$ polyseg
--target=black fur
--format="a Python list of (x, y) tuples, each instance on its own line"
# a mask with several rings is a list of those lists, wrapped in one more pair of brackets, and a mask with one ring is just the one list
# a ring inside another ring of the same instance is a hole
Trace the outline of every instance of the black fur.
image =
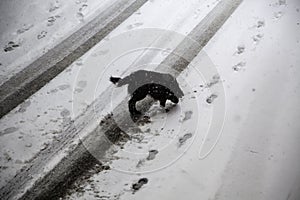
[(130, 99), (128, 104), (130, 113), (133, 115), (140, 115), (141, 113), (136, 108), (136, 102), (141, 100), (145, 98), (148, 95), (150, 95), (153, 99), (158, 100), (160, 101), (160, 105), (163, 107), (165, 107), (166, 101), (169, 100), (176, 104), (180, 101), (179, 100), (174, 94), (171, 90), (164, 86), (159, 84), (153, 83), (149, 83), (151, 84), (146, 84), (138, 88), (132, 95), (131, 99)]
[(164, 74), (156, 72), (147, 71), (143, 70), (140, 70), (135, 72), (130, 75), (123, 78), (115, 77), (110, 77), (110, 81), (117, 85), (118, 87), (123, 85), (128, 84), (128, 91), (130, 95), (131, 93), (131, 98), (128, 103), (130, 113), (134, 116), (142, 114), (136, 108), (136, 102), (137, 102), (143, 99), (148, 95), (149, 95), (156, 100), (159, 100), (161, 106), (165, 107), (166, 101), (169, 100), (176, 104), (179, 102), (179, 98), (183, 97), (183, 93), (178, 84), (175, 78), (168, 74)]
[(117, 84), (117, 82), (122, 78), (116, 77), (110, 77), (110, 81), (115, 84)]

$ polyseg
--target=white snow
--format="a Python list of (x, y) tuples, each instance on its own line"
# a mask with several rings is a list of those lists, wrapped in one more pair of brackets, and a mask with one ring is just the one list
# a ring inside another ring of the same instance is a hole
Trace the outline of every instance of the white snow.
[[(25, 1), (27, 0), (11, 0), (9, 1), (0, 1), (0, 10), (1, 14), (0, 23), (0, 84), (2, 84), (11, 77), (49, 50), (80, 28), (93, 18), (115, 2), (117, 0), (63, 0), (44, 0), (42, 3), (38, 0)], [(14, 47), (13, 44), (19, 45)]]
[[(181, 103), (182, 111), (191, 110), (199, 116), (197, 136), (191, 146), (181, 158), (173, 163), (169, 162), (179, 153), (175, 142), (185, 131), (173, 134), (168, 132), (169, 127), (177, 127), (179, 123), (178, 119), (181, 111), (178, 107), (169, 117), (159, 113), (149, 126), (154, 133), (146, 132), (140, 136), (147, 138), (138, 143), (133, 141), (113, 155), (110, 164), (112, 170), (104, 171), (91, 177), (88, 182), (83, 183), (84, 192), (75, 192), (66, 199), (92, 199), (103, 195), (110, 199), (268, 199), (272, 200), (289, 199), (299, 199), (300, 150), (299, 123), (300, 70), (296, 67), (300, 64), (300, 48), (299, 1), (258, 1), (244, 1), (232, 16), (218, 32), (199, 55), (192, 61), (191, 66), (197, 66), (201, 72), (202, 63), (207, 54), (219, 71), (220, 78), (225, 88), (227, 113), (222, 135), (218, 144), (205, 159), (198, 159), (199, 148), (208, 125), (211, 110), (212, 106), (205, 103), (205, 97), (210, 94), (206, 89), (198, 90), (196, 101), (198, 101), (199, 109), (194, 108), (191, 96), (187, 95)], [(193, 70), (187, 70), (185, 79), (192, 83), (203, 84), (201, 79), (197, 78)], [(143, 177), (148, 178), (148, 183), (143, 185), (141, 189), (133, 194), (131, 186)], [(158, 131), (159, 135), (147, 139), (159, 129), (156, 118), (162, 117), (166, 130)], [(189, 130), (195, 127), (187, 123), (196, 124), (194, 115), (191, 119), (181, 124), (181, 128)], [(149, 150), (154, 148), (158, 150), (154, 160), (144, 161), (147, 156)], [(242, 70), (236, 71), (232, 67), (241, 62), (245, 63)], [(237, 54), (237, 49), (242, 46), (246, 47), (243, 52)], [(284, 13), (279, 19), (273, 17), (277, 12)], [(165, 143), (165, 138), (169, 138), (168, 148), (162, 148)], [(160, 169), (151, 173), (140, 172), (155, 169)], [(136, 167), (141, 158), (143, 162)], [(159, 168), (162, 164), (166, 168)]]
[[(141, 127), (144, 133), (134, 135), (136, 139), (129, 142), (121, 149), (114, 147), (108, 155), (108, 163), (112, 169), (96, 174), (83, 184), (84, 192), (75, 192), (66, 199), (92, 199), (102, 196), (108, 199), (249, 199), (290, 199), (294, 200), (298, 199), (300, 161), (299, 156), (300, 149), (299, 122), (300, 71), (297, 67), (300, 63), (300, 29), (299, 2), (295, 0), (284, 1), (260, 0), (243, 1), (234, 13), (179, 78), (186, 95), (180, 105), (166, 114), (155, 104), (149, 112), (152, 122)], [(150, 62), (150, 69), (164, 59), (176, 44), (164, 43), (158, 39), (152, 43), (164, 47), (163, 51), (150, 50), (136, 51), (117, 60), (114, 66), (106, 70), (105, 59), (110, 60), (117, 51), (112, 47), (108, 48), (106, 41), (113, 40), (122, 33), (127, 35), (129, 30), (141, 30), (145, 28), (159, 28), (186, 34), (213, 8), (217, 1), (197, 1), (155, 0), (148, 2), (138, 11), (113, 31), (109, 36), (26, 101), (0, 120), (1, 133), (0, 149), (1, 187), (43, 147), (55, 139), (55, 135), (71, 120), (82, 113), (95, 98), (86, 94), (94, 93), (90, 84), (95, 82), (98, 74), (103, 74), (104, 78), (111, 74), (118, 75), (133, 70), (143, 63)], [(205, 136), (209, 129), (214, 109), (222, 100), (222, 91), (217, 89), (223, 84), (225, 89), (226, 117), (221, 137), (216, 146), (210, 151), (218, 137), (214, 135)], [(216, 66), (220, 76), (211, 75), (211, 79), (205, 80), (198, 72), (211, 65)], [(149, 182), (133, 194), (130, 186), (144, 176)], [(96, 90), (97, 98), (111, 83), (103, 81)], [(116, 104), (125, 96), (125, 92), (114, 95)], [(148, 159), (150, 150), (158, 150), (157, 154)], [(111, 107), (109, 105), (102, 111), (103, 115), (111, 111)], [(6, 33), (13, 33), (17, 28), (10, 28)], [(212, 102), (207, 104), (207, 98), (213, 95)], [(120, 40), (120, 46), (128, 43)], [(129, 47), (139, 47), (138, 43)], [(23, 33), (33, 30), (35, 26)], [(74, 110), (74, 96), (76, 101)]]
[[(160, 34), (148, 33), (150, 39), (144, 39), (143, 28), (158, 28), (163, 30), (176, 31), (183, 34), (188, 33), (213, 7), (218, 1), (200, 1), (193, 0), (188, 3), (172, 0), (166, 1), (150, 1), (145, 4), (134, 14), (127, 19), (102, 41), (94, 47), (31, 97), (0, 120), (1, 133), (0, 152), (4, 152), (0, 155), (0, 165), (4, 167), (1, 171), (1, 185), (3, 185), (37, 153), (58, 137), (56, 136), (63, 133), (60, 131), (71, 122), (70, 121), (81, 115), (94, 100), (94, 87), (95, 87), (100, 75), (107, 78), (112, 74), (121, 75), (127, 70), (134, 70), (133, 66), (138, 67), (143, 63), (151, 63), (150, 68), (161, 62), (184, 37), (177, 37), (173, 43), (159, 40)], [(120, 52), (126, 51), (131, 47), (148, 46), (152, 43), (158, 43), (155, 45), (164, 49), (160, 50), (147, 50), (143, 49), (127, 56), (123, 59), (119, 59), (108, 71), (105, 67), (112, 60), (112, 56), (120, 55)], [(130, 34), (128, 27), (133, 31), (138, 30), (142, 31), (137, 33), (132, 33), (140, 38), (132, 38), (123, 46), (116, 42), (125, 38), (117, 37), (123, 33), (127, 38)], [(111, 84), (109, 81), (103, 81), (95, 94), (100, 95)], [(107, 105), (101, 114), (103, 116), (112, 110)], [(164, 14), (172, 9), (171, 16)], [(120, 45), (121, 48), (113, 46), (112, 44)], [(200, 7), (202, 13), (196, 13)], [(108, 41), (114, 39), (114, 44)], [(145, 42), (139, 45), (140, 40)], [(152, 13), (155, 9), (155, 15)], [(124, 97), (120, 95), (120, 99)]]

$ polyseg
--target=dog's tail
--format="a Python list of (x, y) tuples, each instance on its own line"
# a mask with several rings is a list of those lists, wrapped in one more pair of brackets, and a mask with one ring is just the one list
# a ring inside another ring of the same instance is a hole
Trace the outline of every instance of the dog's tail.
[(118, 86), (116, 87), (118, 87), (131, 83), (132, 81), (131, 75), (125, 77), (124, 78), (116, 77), (111, 76), (110, 79), (110, 81), (116, 85)]
[(110, 79), (110, 80), (113, 84), (117, 84), (121, 79), (120, 77), (115, 77), (111, 76)]

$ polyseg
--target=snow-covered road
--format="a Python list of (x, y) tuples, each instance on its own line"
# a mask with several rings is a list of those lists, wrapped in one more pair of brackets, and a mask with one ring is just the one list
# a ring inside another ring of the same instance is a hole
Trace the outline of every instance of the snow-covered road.
[[(66, 192), (65, 199), (247, 199), (278, 199), (299, 200), (300, 196), (300, 138), (298, 122), (300, 118), (300, 69), (296, 66), (300, 65), (300, 11), (300, 3), (296, 0), (252, 0), (247, 0), (242, 2), (232, 15), (178, 78), (185, 95), (179, 105), (166, 114), (156, 103), (146, 113), (151, 119), (139, 125), (143, 133), (128, 132), (132, 139), (121, 145), (113, 145), (101, 160), (106, 167), (97, 166), (86, 172), (73, 183)], [(1, 178), (0, 187), (6, 185), (22, 167), (30, 166), (40, 151), (47, 149), (53, 143), (61, 144), (61, 140), (68, 139), (77, 142), (79, 138), (64, 135), (67, 127), (83, 115), (95, 99), (104, 101), (95, 121), (89, 123), (88, 131), (99, 123), (102, 117), (108, 113), (126, 97), (125, 88), (107, 94), (107, 88), (112, 88), (111, 83), (99, 80), (99, 76), (108, 77), (112, 74), (123, 75), (142, 67), (146, 64), (148, 69), (153, 69), (169, 55), (174, 49), (219, 2), (212, 0), (195, 1), (155, 0), (146, 3), (112, 32), (108, 36), (41, 89), (0, 120), (0, 174)], [(222, 113), (216, 113), (217, 106), (225, 104), (226, 114), (222, 130), (216, 134), (208, 135), (215, 114), (219, 114), (222, 120)], [(162, 49), (148, 49), (129, 53), (114, 60), (113, 64), (109, 63), (116, 54), (141, 46), (150, 46)], [(176, 39), (169, 41), (155, 31), (152, 32), (153, 38), (140, 31), (154, 29), (165, 30)], [(56, 164), (58, 158), (44, 157), (50, 158), (48, 167), (36, 174), (31, 174), (35, 180)], [(121, 41), (131, 35), (135, 36), (135, 43), (128, 47), (126, 41)], [(2, 36), (1, 43), (16, 29), (12, 26)], [(204, 75), (207, 68), (217, 69), (216, 74)], [(36, 37), (28, 31), (21, 32), (29, 35), (26, 40), (30, 49), (30, 37)], [(5, 71), (0, 80), (4, 79), (13, 71)], [(113, 48), (116, 41), (125, 48)], [(12, 57), (8, 59), (0, 58), (14, 65)], [(108, 5), (108, 1), (103, 1), (101, 5)], [(111, 67), (99, 68), (99, 64)]]
[[(93, 94), (93, 88), (89, 84), (93, 85), (97, 80), (99, 75), (113, 73), (117, 71), (133, 70), (129, 66), (139, 60), (142, 53), (142, 62), (136, 62), (137, 66), (147, 62), (158, 63), (162, 61), (183, 38), (183, 36), (179, 36), (176, 43), (163, 44), (166, 42), (158, 40), (156, 46), (165, 49), (162, 51), (139, 52), (119, 61), (123, 66), (112, 67), (108, 72), (104, 67), (99, 69), (99, 65), (106, 66), (112, 54), (108, 51), (115, 51), (111, 46), (110, 40), (118, 35), (139, 29), (150, 28), (154, 28), (163, 30), (176, 31), (182, 34), (189, 33), (207, 14), (212, 8), (216, 5), (217, 1), (203, 1), (199, 2), (195, 0), (190, 2), (166, 1), (149, 1), (139, 10), (109, 34), (105, 40), (101, 42), (93, 48), (40, 90), (1, 119), (1, 151), (3, 152), (1, 159), (1, 165), (3, 166), (1, 184), (3, 185), (13, 177), (21, 168), (31, 164), (32, 160), (36, 158), (36, 154), (46, 149), (53, 142), (59, 142), (69, 136), (65, 134), (65, 130), (70, 124), (74, 120), (84, 113), (87, 108), (94, 100), (94, 96), (89, 94)], [(96, 94), (101, 94), (112, 83), (104, 81)], [(111, 111), (105, 102), (103, 106), (102, 116)], [(172, 17), (164, 15), (171, 7), (174, 11)], [(143, 39), (147, 46), (156, 41), (149, 41)], [(127, 51), (127, 45), (122, 51)], [(100, 118), (93, 123), (97, 124)], [(137, 42), (132, 44), (140, 46)], [(152, 14), (155, 9), (156, 15)], [(78, 74), (83, 71), (79, 78)], [(109, 96), (109, 93), (103, 96)]]
[(89, 22), (93, 18), (111, 5), (117, 1), (113, 0), (104, 0), (100, 1), (92, 0), (67, 0), (63, 1), (57, 0), (45, 0), (42, 4), (39, 0), (27, 1), (22, 0), (20, 1), (11, 0), (13, 1), (0, 1), (0, 8), (1, 15), (0, 26), (0, 42), (1, 50), (0, 56), (1, 68), (0, 85), (17, 73), (26, 67), (30, 63), (61, 42), (66, 38)]
[[(110, 199), (270, 199), (299, 199), (300, 163), (299, 155), (300, 149), (299, 121), (300, 71), (297, 67), (300, 62), (299, 58), (300, 52), (299, 3), (295, 1), (245, 1), (212, 39), (204, 49), (205, 53), (200, 53), (190, 65), (198, 67), (200, 72), (207, 54), (218, 69), (225, 88), (227, 114), (221, 139), (211, 154), (204, 159), (198, 159), (199, 149), (209, 122), (209, 112), (210, 106), (206, 102), (207, 93), (201, 87), (194, 70), (186, 70), (186, 79), (198, 84), (192, 86), (196, 93), (187, 95), (182, 102), (180, 109), (184, 112), (192, 111), (192, 119), (182, 122), (179, 134), (172, 129), (178, 130), (179, 116), (181, 111), (177, 110), (169, 115), (158, 114), (149, 125), (151, 132), (145, 135), (141, 142), (131, 142), (114, 154), (115, 159), (110, 160), (109, 164), (112, 169), (94, 175), (88, 179), (78, 181), (74, 190), (81, 188), (70, 195), (65, 199), (91, 199), (95, 198)], [(187, 133), (193, 133), (193, 124), (197, 123), (197, 116), (199, 120), (195, 140), (189, 148), (189, 143), (179, 147), (175, 141), (180, 141)], [(172, 156), (180, 154), (182, 148), (188, 148), (187, 152), (178, 160), (165, 168), (158, 170), (160, 166), (170, 162)], [(148, 182), (143, 185), (140, 190), (133, 192), (133, 184), (138, 182), (141, 178), (147, 178)], [(166, 119), (164, 131), (160, 131), (159, 118)], [(197, 99), (199, 108), (193, 106), (193, 95)], [(170, 143), (167, 149), (163, 145), (166, 137)], [(154, 157), (148, 158), (153, 154), (153, 150), (157, 150)], [(137, 154), (139, 149), (144, 150), (142, 154)], [(151, 173), (142, 173), (150, 170), (156, 170)]]

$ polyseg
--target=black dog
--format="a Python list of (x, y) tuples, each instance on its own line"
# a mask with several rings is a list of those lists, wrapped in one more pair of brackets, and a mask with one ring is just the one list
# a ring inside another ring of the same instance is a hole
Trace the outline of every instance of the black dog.
[(110, 77), (110, 81), (117, 85), (119, 87), (128, 84), (128, 93), (132, 96), (128, 104), (130, 112), (132, 116), (136, 116), (142, 113), (136, 109), (136, 102), (142, 100), (149, 94), (153, 99), (160, 101), (161, 106), (165, 107), (166, 101), (169, 100), (176, 104), (178, 103), (180, 98), (184, 95), (177, 82), (175, 78), (169, 74), (166, 74), (155, 72), (143, 70), (139, 70), (123, 78), (115, 77)]

